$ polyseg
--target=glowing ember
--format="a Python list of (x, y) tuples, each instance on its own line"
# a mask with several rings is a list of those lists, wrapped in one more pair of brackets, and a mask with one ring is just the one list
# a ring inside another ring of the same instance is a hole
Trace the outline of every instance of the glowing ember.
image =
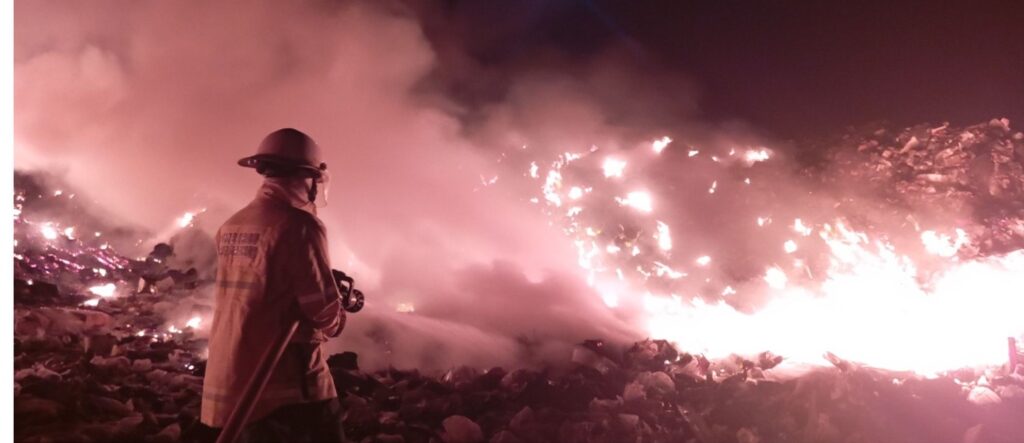
[(543, 188), (543, 192), (546, 200), (556, 206), (561, 206), (562, 202), (561, 198), (558, 193), (561, 186), (562, 175), (556, 170), (551, 170), (548, 174)]
[(102, 285), (93, 286), (88, 289), (92, 294), (105, 298), (111, 297), (115, 294), (116, 288), (115, 283), (107, 283)]
[(695, 261), (698, 266), (706, 266), (710, 264), (711, 262), (711, 257), (706, 255), (698, 257)]
[(94, 307), (98, 306), (100, 299), (101, 298), (96, 298), (92, 299), (89, 299), (82, 303), (83, 306)]
[(50, 224), (46, 223), (40, 227), (40, 231), (44, 238), (48, 240), (53, 240), (57, 238), (59, 234), (57, 230)]
[(187, 227), (192, 224), (195, 216), (196, 215), (190, 212), (186, 212), (182, 217), (178, 219), (178, 225), (183, 228)]
[(688, 153), (688, 157), (693, 157), (699, 154), (699, 152), (701, 151), (693, 149), (695, 150), (689, 150)]
[(714, 180), (708, 190), (709, 195), (710, 194), (714, 194), (716, 190), (718, 184), (717, 179), (715, 182)]
[(747, 151), (744, 157), (748, 164), (752, 164), (758, 162), (765, 161), (769, 159), (771, 154), (769, 150), (764, 148), (759, 149), (752, 149)]
[(662, 263), (655, 261), (654, 264), (656, 268), (655, 270), (655, 274), (660, 277), (664, 276), (671, 279), (678, 279), (687, 275), (682, 272), (677, 271)]
[(535, 163), (537, 162), (531, 162), (529, 172), (530, 177), (535, 178), (539, 178), (539, 166)]
[(784, 271), (777, 267), (772, 267), (767, 269), (764, 278), (765, 282), (771, 287), (775, 289), (785, 289), (788, 279)]
[(201, 317), (195, 316), (186, 322), (185, 327), (195, 329), (199, 327), (202, 321)]
[(647, 192), (639, 191), (635, 191), (627, 194), (626, 198), (620, 198), (616, 197), (616, 201), (621, 205), (628, 206), (643, 212), (652, 212), (652, 201), (650, 196)]
[(794, 231), (804, 236), (809, 236), (813, 231), (813, 229), (805, 225), (799, 217), (794, 220), (793, 229)]
[(584, 192), (582, 188), (573, 186), (570, 190), (568, 195), (570, 199), (575, 200), (577, 200), (583, 196), (583, 192)]
[(672, 239), (670, 234), (668, 225), (661, 221), (657, 221), (657, 231), (655, 235), (655, 239), (657, 240), (659, 248), (664, 251), (672, 250)]
[(656, 154), (660, 154), (673, 140), (667, 136), (660, 139), (656, 140), (652, 143), (652, 149)]
[(798, 247), (796, 243), (792, 240), (788, 240), (784, 243), (783, 247), (785, 252), (788, 253), (793, 253), (797, 251)]
[(625, 161), (610, 157), (605, 159), (602, 167), (605, 178), (616, 177), (622, 177), (625, 168), (627, 163)]
[(68, 227), (63, 230), (63, 235), (67, 238), (71, 240), (74, 240), (74, 234), (75, 228), (73, 227)]

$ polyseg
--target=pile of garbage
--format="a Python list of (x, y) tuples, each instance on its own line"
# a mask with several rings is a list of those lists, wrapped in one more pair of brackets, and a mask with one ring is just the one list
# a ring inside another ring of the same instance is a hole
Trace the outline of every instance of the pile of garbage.
[[(343, 406), (346, 435), (353, 442), (513, 443), (518, 442), (694, 442), (760, 443), (790, 441), (839, 442), (1018, 442), (1024, 438), (1024, 357), (998, 368), (972, 369), (931, 377), (868, 368), (830, 355), (831, 365), (793, 376), (782, 358), (769, 354), (713, 360), (680, 351), (665, 341), (647, 340), (624, 346), (593, 340), (579, 344), (562, 364), (546, 368), (456, 368), (440, 375), (399, 368), (370, 372), (360, 370), (355, 353), (335, 354), (328, 361)], [(189, 216), (167, 241), (141, 251), (144, 232), (107, 225), (102, 215), (91, 215), (73, 192), (54, 188), (52, 180), (15, 173), (14, 388), (15, 441), (123, 441), (164, 442), (209, 440), (210, 430), (198, 422), (206, 348), (205, 330), (212, 315), (210, 272), (215, 258), (212, 239), (191, 225)], [(1024, 135), (1010, 131), (1007, 121), (995, 121), (962, 129), (920, 126), (897, 132), (875, 131), (848, 136), (834, 160), (845, 173), (874, 184), (895, 204), (928, 205), (967, 212), (983, 234), (977, 255), (1024, 247), (1024, 173)]]
[[(136, 258), (119, 253), (116, 244), (132, 248), (132, 237), (142, 238), (139, 232), (104, 225), (100, 217), (89, 214), (73, 193), (48, 188), (43, 177), (15, 173), (14, 352), (15, 440), (20, 441), (180, 441), (182, 432), (197, 425), (206, 345), (202, 332), (203, 324), (212, 314), (208, 282), (201, 282), (197, 268), (175, 269), (173, 245), (161, 242), (147, 255)], [(177, 239), (195, 237), (195, 232)]]
[(939, 212), (944, 219), (952, 215), (960, 219), (972, 239), (979, 239), (968, 252), (974, 255), (986, 255), (1003, 253), (1024, 248), (1024, 133), (1012, 130), (1007, 119), (1003, 118), (961, 128), (951, 127), (948, 123), (936, 126), (924, 124), (898, 130), (876, 126), (851, 131), (835, 145), (826, 163), (832, 167), (828, 172), (815, 171), (823, 180), (842, 181), (856, 188), (865, 186), (881, 194), (891, 207), (908, 208), (918, 213)]
[(484, 371), (462, 366), (437, 378), (414, 371), (393, 369), (369, 374), (359, 372), (354, 353), (334, 355), (329, 362), (344, 406), (347, 438), (362, 442), (514, 443), (519, 442), (711, 442), (749, 443), (768, 442), (1015, 442), (1024, 434), (1024, 365), (1015, 371), (969, 371), (931, 379), (867, 368), (832, 357), (833, 367), (821, 368), (796, 378), (774, 374), (782, 358), (765, 353), (753, 359), (735, 358), (712, 362), (702, 357), (679, 352), (664, 340), (646, 340), (619, 351), (595, 339), (576, 346), (568, 368), (539, 370), (494, 368)]

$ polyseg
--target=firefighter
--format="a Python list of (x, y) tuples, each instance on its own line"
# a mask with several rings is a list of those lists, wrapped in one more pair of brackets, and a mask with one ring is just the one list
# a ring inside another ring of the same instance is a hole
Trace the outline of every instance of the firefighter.
[(343, 441), (337, 394), (325, 357), (324, 342), (342, 331), (346, 318), (328, 260), (325, 230), (316, 213), (317, 195), (326, 178), (326, 164), (322, 162), (319, 147), (309, 136), (295, 129), (287, 128), (270, 133), (260, 144), (256, 155), (238, 160), (241, 166), (253, 168), (265, 178), (254, 200), (226, 221), (217, 234), (217, 271), (215, 288), (216, 306), (209, 339), (209, 357), (203, 386), (201, 421), (212, 428), (223, 428), (266, 350), (299, 319), (299, 327), (275, 368), (240, 437), (239, 441)]

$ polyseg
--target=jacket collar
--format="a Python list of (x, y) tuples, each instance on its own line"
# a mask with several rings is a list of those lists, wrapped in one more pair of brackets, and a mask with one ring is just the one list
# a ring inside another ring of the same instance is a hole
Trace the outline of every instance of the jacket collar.
[(271, 178), (269, 177), (265, 179), (258, 192), (257, 197), (270, 199), (308, 212), (316, 216), (316, 205), (308, 201), (307, 189), (304, 180), (280, 178)]

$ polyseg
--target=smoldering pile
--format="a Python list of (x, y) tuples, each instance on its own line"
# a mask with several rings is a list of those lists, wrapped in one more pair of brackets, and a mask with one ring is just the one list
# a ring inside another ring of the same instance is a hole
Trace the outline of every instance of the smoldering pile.
[[(900, 441), (1012, 442), (1024, 435), (1024, 365), (960, 371), (931, 378), (870, 368), (832, 357), (833, 366), (788, 379), (772, 354), (712, 361), (677, 350), (664, 341), (644, 341), (624, 347), (593, 340), (580, 344), (559, 366), (543, 369), (457, 368), (440, 375), (400, 368), (374, 372), (360, 371), (355, 353), (341, 353), (328, 360), (344, 407), (347, 437), (358, 442), (564, 442), (673, 441), (716, 442), (830, 441), (843, 442)], [(210, 315), (208, 258), (184, 257), (182, 243), (204, 244), (198, 229), (134, 257), (143, 233), (104, 225), (103, 217), (89, 216), (70, 192), (49, 188), (29, 175), (15, 175), (15, 436), (18, 441), (202, 441), (209, 431), (197, 421), (205, 356), (202, 327)], [(958, 130), (921, 126), (898, 132), (876, 131), (851, 135), (836, 155), (837, 164), (847, 161), (849, 173), (889, 190), (888, 197), (909, 205), (928, 203), (970, 210), (972, 238), (988, 238), (971, 255), (1021, 247), (1022, 138), (999, 121)]]
[(944, 218), (953, 213), (974, 242), (960, 252), (964, 258), (1003, 253), (1024, 248), (1024, 133), (1012, 130), (1008, 119), (1003, 118), (958, 129), (949, 125), (919, 125), (899, 130), (876, 126), (853, 131), (842, 139), (829, 160), (833, 169), (821, 177), (832, 180), (850, 178), (879, 192), (892, 207), (910, 208), (919, 212), (939, 211)]
[[(107, 226), (69, 191), (47, 187), (44, 177), (16, 173), (15, 178), (14, 358), (15, 438), (19, 441), (175, 441), (197, 422), (206, 346), (199, 330), (213, 311), (200, 271), (175, 257), (170, 244), (158, 244), (149, 255), (135, 260), (118, 252), (117, 244), (131, 250), (142, 233)], [(172, 243), (196, 243), (200, 233), (183, 229)]]

